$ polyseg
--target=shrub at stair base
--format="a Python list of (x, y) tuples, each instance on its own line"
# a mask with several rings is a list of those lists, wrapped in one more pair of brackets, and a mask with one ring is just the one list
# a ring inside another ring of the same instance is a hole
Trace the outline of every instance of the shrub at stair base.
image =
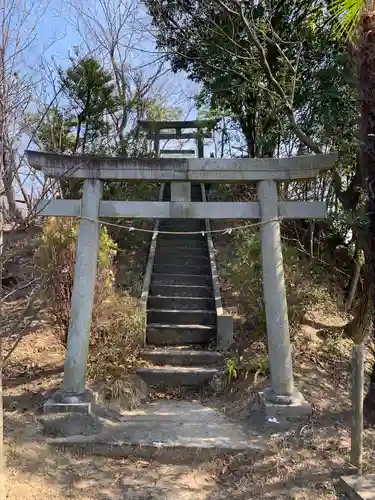
[[(228, 355), (226, 374), (231, 387), (244, 380), (253, 385), (261, 383), (269, 373), (267, 350), (266, 319), (264, 308), (262, 281), (262, 270), (259, 232), (251, 228), (235, 230), (230, 236), (216, 236), (216, 241), (218, 269), (222, 288), (224, 309), (233, 315), (235, 324), (235, 344)], [(315, 308), (326, 307), (328, 303), (332, 303), (330, 292), (336, 282), (332, 280), (332, 274), (292, 246), (283, 244), (283, 253), (290, 331), (294, 349), (299, 352), (304, 352), (306, 348), (306, 337), (298, 334), (301, 332), (300, 326), (304, 321), (306, 312)], [(329, 347), (326, 342), (325, 349)]]
[[(234, 232), (229, 243), (225, 248), (225, 251), (219, 251), (218, 258), (219, 275), (224, 283), (228, 283), (230, 288), (235, 291), (240, 316), (248, 319), (245, 323), (237, 326), (245, 332), (251, 331), (252, 340), (264, 339), (266, 331), (266, 318), (264, 308), (262, 282), (262, 270), (259, 232), (256, 232), (252, 229), (244, 229)], [(308, 307), (319, 300), (318, 293), (321, 287), (316, 286), (321, 279), (322, 270), (315, 271), (313, 264), (292, 246), (283, 245), (283, 254), (286, 286), (288, 302), (288, 312), (292, 338)]]
[(102, 402), (116, 401), (125, 410), (135, 409), (148, 395), (147, 386), (135, 375), (135, 371), (139, 364), (140, 352), (144, 336), (146, 323), (145, 312), (140, 308), (138, 299), (124, 295), (119, 295), (112, 293), (103, 303), (98, 306), (99, 318), (95, 327), (91, 332), (88, 368), (88, 378), (93, 382)]
[[(117, 250), (117, 245), (108, 234), (106, 228), (102, 226), (100, 236), (100, 246), (93, 313), (90, 335), (90, 345), (88, 365), (88, 379), (100, 388), (100, 393), (106, 399), (125, 399), (125, 406), (134, 407), (141, 397), (142, 389), (131, 375), (134, 371), (145, 327), (145, 317), (135, 298), (116, 294), (114, 290), (114, 271), (113, 260)], [(69, 323), (71, 294), (73, 285), (78, 223), (74, 218), (56, 218), (50, 217), (44, 227), (37, 253), (37, 264), (47, 273), (47, 282), (45, 292), (46, 303), (49, 309), (51, 323), (59, 341), (66, 345)]]

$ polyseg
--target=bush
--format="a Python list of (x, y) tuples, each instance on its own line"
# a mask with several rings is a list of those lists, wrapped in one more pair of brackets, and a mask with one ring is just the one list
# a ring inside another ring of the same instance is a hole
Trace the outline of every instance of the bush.
[(141, 309), (137, 299), (124, 295), (111, 294), (98, 308), (99, 318), (91, 333), (88, 366), (88, 377), (98, 384), (98, 391), (105, 401), (112, 400), (122, 400), (128, 410), (137, 406), (145, 393), (141, 383), (133, 375), (139, 364), (139, 352), (143, 344), (146, 322), (145, 311)]
[[(56, 328), (60, 340), (66, 345), (69, 324), (71, 295), (73, 284), (76, 255), (76, 241), (78, 225), (77, 220), (73, 218), (62, 218), (50, 217), (44, 226), (42, 234), (39, 240), (36, 255), (37, 263), (46, 274), (47, 280), (45, 291), (46, 298), (48, 302), (52, 325)], [(105, 227), (102, 225), (100, 233), (100, 244), (92, 323), (92, 331), (94, 331), (98, 318), (99, 306), (111, 292), (114, 279), (114, 274), (112, 265), (117, 246), (109, 236)]]
[[(231, 237), (234, 252), (229, 256), (218, 255), (219, 272), (224, 279), (230, 283), (237, 292), (242, 311), (247, 319), (246, 328), (251, 331), (251, 336), (254, 340), (264, 337), (266, 332), (266, 320), (263, 297), (262, 272), (260, 234), (252, 228), (245, 228), (234, 232)], [(310, 262), (292, 246), (283, 245), (283, 255), (285, 275), (285, 281), (288, 305), (289, 320), (292, 334), (296, 327), (300, 322), (307, 308), (317, 299), (314, 284), (319, 277), (314, 270), (314, 263)]]
[[(100, 244), (93, 313), (91, 328), (87, 375), (89, 380), (96, 385), (100, 394), (104, 400), (121, 400), (121, 404), (125, 403), (128, 409), (136, 407), (147, 392), (138, 379), (132, 375), (139, 364), (139, 351), (143, 343), (146, 322), (145, 313), (140, 307), (137, 299), (128, 296), (116, 294), (113, 289), (114, 276), (113, 267), (113, 258), (117, 250), (117, 246), (108, 234), (106, 228), (102, 226), (100, 236)], [(72, 218), (50, 218), (44, 227), (37, 251), (37, 262), (47, 275), (46, 296), (48, 301), (52, 324), (55, 328), (59, 338), (66, 346), (69, 322), (71, 293), (73, 284), (76, 248), (77, 220)]]

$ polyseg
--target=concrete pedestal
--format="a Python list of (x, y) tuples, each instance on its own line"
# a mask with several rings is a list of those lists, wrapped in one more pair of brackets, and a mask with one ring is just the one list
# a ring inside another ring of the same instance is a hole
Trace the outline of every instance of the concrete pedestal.
[(44, 404), (43, 410), (45, 414), (63, 413), (90, 414), (92, 410), (92, 406), (97, 402), (97, 394), (88, 389), (86, 389), (84, 393), (77, 395), (67, 395), (61, 390), (56, 392), (51, 399)]
[(260, 400), (266, 416), (268, 418), (297, 418), (310, 417), (312, 413), (311, 405), (306, 401), (301, 393), (295, 391), (294, 394), (288, 397), (281, 398), (276, 395), (271, 388), (269, 388), (259, 394)]
[(345, 476), (341, 477), (340, 485), (343, 489), (350, 499), (357, 500), (375, 500), (375, 475), (361, 476), (351, 475), (353, 476)]
[(228, 349), (233, 343), (233, 320), (232, 316), (226, 315), (217, 315), (217, 350), (223, 350)]

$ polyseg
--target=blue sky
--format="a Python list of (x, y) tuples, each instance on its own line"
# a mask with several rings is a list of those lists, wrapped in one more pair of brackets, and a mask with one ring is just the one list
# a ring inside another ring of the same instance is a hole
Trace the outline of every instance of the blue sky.
[[(74, 46), (80, 46), (82, 54), (87, 53), (89, 49), (77, 31), (79, 29), (88, 31), (83, 22), (84, 15), (77, 13), (74, 5), (92, 15), (96, 19), (100, 19), (101, 14), (100, 3), (96, 0), (71, 0), (72, 4), (57, 0), (40, 0), (45, 2), (46, 8), (41, 4), (35, 15), (38, 19), (35, 31), (35, 38), (20, 60), (21, 65), (20, 69), (32, 75), (36, 80), (43, 75), (43, 65), (47, 63), (52, 66), (58, 65), (65, 66), (69, 64), (68, 57)], [(132, 67), (141, 68), (146, 73), (156, 66), (147, 69), (146, 65), (156, 58), (156, 50), (152, 37), (148, 32), (151, 28), (151, 24), (145, 8), (141, 7), (137, 11), (134, 19), (129, 21), (137, 33), (129, 41), (133, 47), (129, 52), (127, 59)], [(162, 93), (168, 93), (170, 103), (182, 107), (186, 118), (195, 118), (197, 113), (192, 99), (186, 99), (197, 93), (199, 86), (189, 81), (183, 73), (176, 75), (170, 73), (159, 79), (158, 84)], [(123, 4), (135, 4), (135, 0), (122, 0)], [(89, 40), (90, 48), (98, 46), (93, 40)], [(46, 91), (46, 81), (43, 79), (42, 88)], [(30, 19), (30, 26), (35, 21)], [(117, 0), (113, 0), (114, 5)]]
[[(17, 64), (19, 73), (29, 75), (38, 85), (43, 102), (48, 103), (53, 93), (53, 85), (45, 76), (46, 67), (54, 68), (58, 66), (67, 67), (69, 63), (69, 55), (75, 46), (79, 46), (82, 54), (88, 53), (96, 44), (92, 37), (92, 30), (85, 24), (84, 20), (94, 24), (95, 28), (100, 30), (100, 25), (106, 25), (100, 5), (100, 0), (69, 0), (68, 4), (65, 0), (20, 0), (20, 5), (24, 1), (30, 9), (31, 14), (22, 26), (21, 37), (26, 37), (32, 32), (32, 41), (25, 51), (18, 57)], [(144, 7), (140, 7), (130, 16), (128, 21), (134, 32), (129, 40), (124, 39), (124, 43), (128, 42), (132, 47), (128, 54), (126, 59), (133, 68), (141, 68), (145, 73), (152, 72), (155, 66), (147, 67), (148, 63), (156, 58), (156, 49), (153, 39), (150, 20)], [(184, 119), (194, 119), (198, 115), (194, 103), (194, 95), (200, 90), (197, 85), (189, 81), (183, 73), (175, 75), (170, 72), (157, 81), (161, 94), (166, 95), (170, 105), (182, 108)], [(134, 7), (136, 0), (121, 0), (121, 8)], [(20, 12), (14, 12), (13, 26), (19, 25)], [(26, 136), (21, 142), (20, 149), (24, 149), (29, 144)], [(115, 5), (117, 0), (102, 0)], [(184, 148), (191, 148), (196, 144), (185, 144)], [(124, 37), (132, 31), (124, 29)], [(168, 148), (177, 147), (169, 141)], [(36, 111), (35, 103), (29, 111)], [(209, 146), (206, 150), (207, 157), (211, 150)], [(95, 23), (99, 19), (99, 26)]]

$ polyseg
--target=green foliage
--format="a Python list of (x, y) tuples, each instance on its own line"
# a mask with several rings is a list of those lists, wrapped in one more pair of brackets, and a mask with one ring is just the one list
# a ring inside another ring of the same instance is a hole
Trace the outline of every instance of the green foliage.
[(266, 330), (265, 315), (262, 294), (262, 273), (259, 234), (254, 232), (242, 230), (237, 230), (232, 235), (232, 243), (235, 251), (225, 263), (223, 271), (245, 302), (250, 313), (252, 309), (257, 313), (251, 317), (251, 329), (254, 335), (261, 338)]
[(269, 375), (269, 359), (267, 355), (257, 356), (253, 357), (253, 356), (249, 359), (240, 359), (240, 370), (246, 380), (250, 374), (254, 375), (254, 381), (255, 383), (258, 376), (265, 377)]
[[(57, 328), (60, 339), (66, 344), (69, 323), (71, 294), (73, 285), (76, 249), (77, 220), (73, 218), (62, 218), (50, 217), (44, 226), (42, 235), (39, 240), (36, 255), (37, 264), (46, 274), (47, 282), (45, 288), (45, 293), (50, 309), (53, 326)], [(100, 248), (98, 260), (98, 267), (94, 303), (93, 319), (92, 323), (94, 328), (97, 320), (98, 306), (111, 292), (114, 280), (114, 273), (112, 263), (117, 250), (117, 246), (110, 237), (105, 227), (101, 227), (100, 236)]]
[(182, 119), (183, 115), (183, 108), (172, 108), (165, 104), (163, 104), (155, 99), (151, 99), (147, 102), (146, 111), (147, 116), (145, 119), (153, 121), (172, 121)]
[[(239, 326), (244, 335), (250, 335), (253, 340), (264, 339), (266, 334), (266, 318), (263, 297), (263, 287), (259, 232), (251, 228), (234, 231), (231, 236), (230, 252), (227, 248), (227, 253), (219, 252), (218, 257), (218, 262), (221, 280), (230, 284), (236, 294), (239, 310), (238, 314), (246, 318), (245, 323)], [(308, 306), (315, 302), (318, 298), (315, 294), (315, 285), (324, 280), (327, 269), (314, 261), (310, 261), (292, 245), (283, 244), (283, 255), (289, 319), (292, 336), (296, 327), (300, 322)]]
[[(136, 82), (128, 81), (126, 74), (120, 76), (115, 70), (107, 70), (95, 57), (80, 57), (76, 50), (75, 56), (70, 58), (70, 67), (58, 70), (58, 78), (61, 88), (59, 94), (62, 102), (40, 114), (30, 114), (27, 118), (28, 131), (41, 151), (64, 153), (78, 153), (94, 155), (105, 155), (131, 157), (143, 157), (150, 154), (147, 149), (147, 136), (137, 128), (138, 119), (157, 120), (179, 119), (182, 115), (182, 109), (168, 104), (151, 85), (143, 87), (139, 74)], [(64, 197), (74, 197), (81, 193), (73, 181), (61, 183)]]
[(269, 373), (269, 360), (268, 356), (264, 356), (255, 359), (251, 361), (248, 367), (249, 371), (256, 373), (264, 377), (268, 375)]
[(334, 19), (338, 20), (333, 33), (339, 38), (345, 36), (352, 37), (358, 24), (361, 10), (366, 7), (366, 2), (363, 0), (334, 0), (330, 6), (330, 10)]
[(69, 113), (57, 107), (51, 107), (44, 115), (42, 121), (40, 115), (31, 113), (26, 116), (26, 125), (40, 150), (47, 152), (61, 153), (61, 154), (72, 151), (74, 146), (75, 136), (72, 130), (74, 124)]
[(231, 116), (241, 128), (246, 140), (246, 153), (252, 156), (273, 156), (284, 144), (288, 151), (291, 143), (298, 146), (290, 120), (290, 113), (285, 104), (285, 99), (270, 81), (263, 60), (263, 55), (254, 41), (254, 32), (266, 57), (267, 64), (285, 96), (292, 102), (295, 117), (305, 133), (321, 145), (337, 149), (337, 140), (348, 135), (353, 142), (356, 126), (355, 86), (351, 80), (352, 70), (349, 66), (349, 57), (345, 43), (332, 39), (332, 29), (336, 22), (328, 17), (325, 3), (300, 0), (293, 2), (243, 2), (239, 3), (202, 1), (194, 4), (186, 0), (171, 3), (167, 0), (146, 0), (147, 5), (157, 30), (159, 46), (167, 50), (173, 71), (184, 70), (191, 79), (202, 84), (203, 88), (198, 104), (205, 109), (209, 108), (216, 116)]
[(117, 182), (109, 182), (104, 184), (103, 198), (106, 199), (127, 200), (142, 201), (157, 200), (160, 188), (160, 184), (153, 182), (125, 181), (121, 181)]
[(250, 374), (254, 375), (255, 379), (260, 376), (265, 377), (269, 375), (269, 360), (267, 355), (258, 355), (254, 356), (252, 352), (250, 358), (242, 356), (238, 359), (234, 358), (230, 358), (226, 360), (226, 374), (228, 378), (229, 383), (236, 379), (243, 378), (247, 380)]
[(69, 101), (70, 124), (76, 128), (76, 137), (72, 152), (74, 153), (80, 149), (82, 153), (86, 152), (88, 145), (92, 151), (95, 150), (95, 144), (98, 139), (108, 134), (109, 130), (109, 126), (105, 116), (106, 113), (110, 114), (115, 112), (117, 104), (114, 92), (114, 85), (112, 81), (112, 75), (103, 69), (98, 61), (91, 57), (79, 59), (71, 59), (72, 66), (65, 71), (59, 69), (59, 74), (61, 86), (65, 94)]
[(117, 252), (118, 247), (116, 243), (112, 239), (109, 235), (106, 226), (102, 225), (100, 232), (100, 243), (98, 259), (98, 263), (99, 269), (109, 268), (112, 264), (113, 259)]
[(237, 379), (238, 373), (237, 369), (238, 371), (237, 361), (235, 358), (231, 358), (227, 360), (226, 365), (226, 374), (230, 383), (232, 380)]

